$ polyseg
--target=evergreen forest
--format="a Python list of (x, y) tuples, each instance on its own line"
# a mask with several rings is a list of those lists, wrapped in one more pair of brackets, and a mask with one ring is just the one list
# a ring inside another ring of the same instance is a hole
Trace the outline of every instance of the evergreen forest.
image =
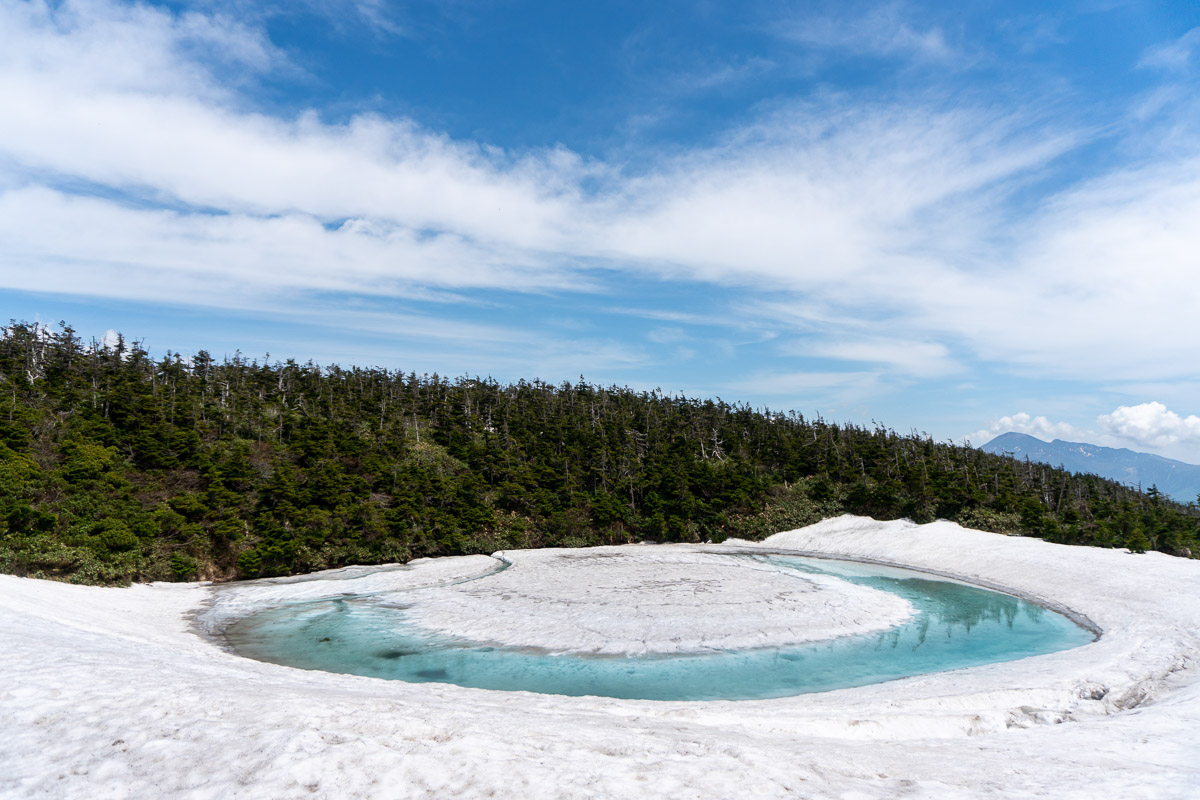
[(1059, 542), (1191, 556), (1200, 552), (1200, 509), (1090, 475), (1079, 475), (883, 427), (860, 427), (740, 404), (589, 384), (440, 377), (387, 370), (251, 360), (239, 354), (218, 361), (206, 352), (153, 359), (138, 342), (84, 343), (70, 326), (12, 322), (0, 336), (0, 572), (106, 585), (151, 580), (217, 580), (286, 575), (342, 566), (531, 547), (756, 539), (846, 512), (884, 519), (953, 520), (974, 528)]

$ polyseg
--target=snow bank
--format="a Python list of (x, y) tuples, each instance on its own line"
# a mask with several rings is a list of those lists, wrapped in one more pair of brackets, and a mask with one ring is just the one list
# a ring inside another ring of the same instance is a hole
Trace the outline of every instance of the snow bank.
[[(881, 560), (1005, 586), (1067, 607), (1103, 628), (1101, 640), (1082, 648), (1018, 661), (840, 691), (767, 701), (671, 703), (492, 692), (438, 684), (412, 684), (305, 671), (238, 658), (198, 634), (190, 621), (209, 606), (214, 590), (198, 585), (153, 585), (103, 590), (0, 576), (0, 797), (193, 797), (197, 798), (386, 797), (640, 798), (655, 797), (1006, 797), (1013, 796), (1182, 798), (1200, 796), (1200, 679), (1200, 563), (1158, 555), (1075, 548), (969, 531), (947, 523), (918, 526), (843, 517), (744, 548), (793, 548), (815, 554)], [(330, 580), (246, 584), (232, 589), (247, 603), (294, 596), (439, 585), (491, 568), (490, 559), (428, 561), (405, 569), (347, 571)]]

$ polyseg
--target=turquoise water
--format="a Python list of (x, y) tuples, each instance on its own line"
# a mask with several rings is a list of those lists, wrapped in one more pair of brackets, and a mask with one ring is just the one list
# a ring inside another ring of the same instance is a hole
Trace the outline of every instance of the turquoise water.
[(377, 605), (371, 597), (348, 597), (285, 606), (257, 613), (238, 622), (226, 634), (231, 645), (241, 655), (295, 667), (415, 682), (442, 682), (487, 689), (661, 700), (735, 700), (772, 698), (865, 685), (910, 676), (1012, 660), (1072, 648), (1095, 640), (1094, 634), (1060, 614), (1020, 598), (911, 571), (847, 562), (780, 556), (744, 556), (767, 561), (789, 572), (827, 574), (901, 596), (918, 610), (909, 621), (887, 631), (786, 647), (665, 656), (598, 656), (558, 655), (518, 648), (493, 647), (436, 637), (413, 626), (404, 607)]

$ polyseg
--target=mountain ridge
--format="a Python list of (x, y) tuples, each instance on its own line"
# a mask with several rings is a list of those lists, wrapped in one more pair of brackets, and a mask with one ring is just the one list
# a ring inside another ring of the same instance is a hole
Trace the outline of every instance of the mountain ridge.
[(1178, 502), (1194, 502), (1200, 492), (1200, 466), (1148, 453), (1144, 453), (1126, 448), (1114, 448), (1083, 442), (1073, 442), (1057, 439), (1048, 442), (1023, 433), (1009, 432), (1000, 435), (980, 447), (983, 451), (1058, 466), (1074, 472), (1094, 474), (1146, 490), (1152, 486)]

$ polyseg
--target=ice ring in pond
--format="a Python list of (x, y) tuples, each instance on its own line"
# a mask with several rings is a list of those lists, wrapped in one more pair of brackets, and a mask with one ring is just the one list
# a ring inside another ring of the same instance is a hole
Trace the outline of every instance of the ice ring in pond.
[(227, 640), (241, 655), (290, 666), (417, 682), (442, 682), (477, 688), (662, 700), (722, 700), (771, 698), (870, 684), (903, 677), (1010, 660), (1062, 650), (1091, 642), (1095, 634), (1060, 614), (1014, 596), (913, 571), (856, 563), (797, 557), (613, 548), (583, 551), (522, 551), (512, 554), (513, 568), (489, 572), (476, 580), (291, 603), (247, 615), (225, 629)]

